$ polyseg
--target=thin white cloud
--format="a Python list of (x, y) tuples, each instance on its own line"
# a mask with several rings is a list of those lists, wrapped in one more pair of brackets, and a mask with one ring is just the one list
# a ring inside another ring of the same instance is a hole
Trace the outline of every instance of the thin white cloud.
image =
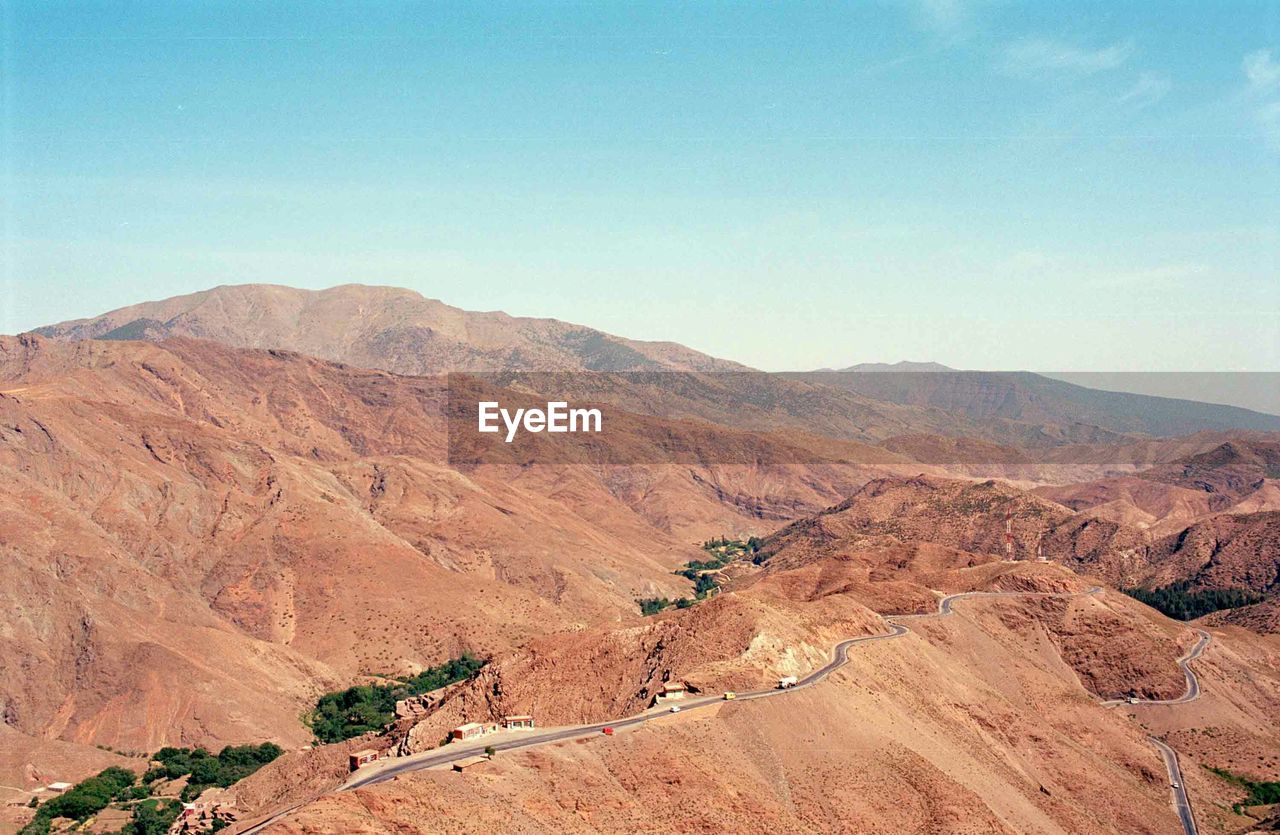
[(1243, 71), (1248, 81), (1250, 90), (1265, 93), (1280, 86), (1280, 64), (1273, 60), (1271, 49), (1260, 49), (1244, 56), (1242, 64)]
[(1273, 98), (1273, 94), (1280, 90), (1280, 63), (1275, 60), (1270, 49), (1260, 49), (1245, 55), (1242, 61), (1242, 70), (1246, 79), (1245, 100), (1253, 109), (1253, 117), (1266, 144), (1276, 151), (1280, 151), (1280, 99)]
[(1098, 49), (1086, 49), (1044, 38), (1031, 38), (1015, 42), (1006, 49), (1000, 67), (1006, 73), (1022, 76), (1066, 75), (1073, 76), (1083, 76), (1117, 68), (1124, 64), (1133, 53), (1134, 47), (1132, 41), (1123, 41)]
[(1144, 72), (1139, 77), (1135, 84), (1119, 97), (1116, 102), (1139, 108), (1145, 107), (1155, 103), (1168, 94), (1172, 87), (1172, 83), (1168, 78), (1152, 72)]

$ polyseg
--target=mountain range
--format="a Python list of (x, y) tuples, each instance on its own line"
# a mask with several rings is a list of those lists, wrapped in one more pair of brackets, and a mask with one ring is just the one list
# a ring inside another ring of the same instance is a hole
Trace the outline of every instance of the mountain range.
[[(287, 832), (478, 827), (502, 796), (518, 829), (556, 831), (630, 828), (636, 796), (653, 800), (664, 825), (761, 831), (799, 820), (809, 829), (953, 831), (972, 821), (985, 831), (1168, 831), (1167, 786), (1145, 735), (1157, 732), (1176, 744), (1204, 826), (1233, 832), (1230, 791), (1199, 765), (1277, 773), (1280, 666), (1280, 419), (1238, 408), (1091, 390), (1033, 374), (857, 367), (847, 371), (770, 375), (673, 344), (634, 341), (554, 320), (466, 312), (401, 289), (347, 285), (320, 292), (250, 284), (146, 303), (0, 341), (0, 603), (11, 615), (0, 635), (0, 729), (11, 756), (0, 757), (0, 784), (29, 786), (111, 765), (140, 766), (127, 752), (276, 740), (291, 751), (236, 788), (235, 806), (246, 819), (289, 809), (275, 829)], [(855, 664), (784, 705), (747, 701), (609, 740), (500, 756), (491, 781), (464, 787), (432, 771), (350, 793), (335, 793), (354, 745), (424, 752), (455, 724), (532, 711), (546, 724), (604, 722), (647, 706), (663, 683), (682, 681), (703, 692), (752, 689), (821, 666), (835, 641), (882, 630), (881, 614), (926, 614), (941, 593), (992, 589), (1082, 596), (983, 603), (860, 654)], [(556, 392), (612, 404), (610, 430), (597, 443), (625, 463), (591, 453), (555, 462), (538, 452), (463, 468), (450, 463), (447, 412), (451, 371), (496, 386), (515, 402)], [(480, 676), (434, 695), (425, 714), (349, 744), (314, 746), (300, 718), (323, 692), (415, 672), (465, 652), (490, 660)], [(1245, 590), (1263, 602), (1213, 613), (1198, 624), (1214, 631), (1198, 713), (1143, 714), (1145, 728), (1097, 700), (1177, 697), (1193, 631), (1116, 590), (1136, 586), (1202, 593)], [(707, 570), (705, 541), (752, 541), (750, 556)], [(694, 604), (692, 572), (715, 571), (721, 591)], [(692, 602), (646, 618), (638, 599)]]

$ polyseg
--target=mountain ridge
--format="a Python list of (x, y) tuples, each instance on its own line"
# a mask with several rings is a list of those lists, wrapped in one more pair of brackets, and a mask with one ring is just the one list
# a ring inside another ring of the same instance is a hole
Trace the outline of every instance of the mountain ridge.
[(452, 371), (541, 370), (656, 370), (715, 371), (748, 370), (746, 366), (706, 355), (673, 342), (631, 340), (556, 319), (511, 316), (501, 311), (477, 312), (463, 310), (404, 288), (347, 283), (318, 291), (280, 285), (244, 284), (217, 286), (204, 291), (126, 306), (100, 315), (43, 326), (32, 332), (54, 339), (144, 339), (155, 342), (173, 336), (207, 339), (242, 348), (281, 348), (336, 361), (412, 375)]
[[(1095, 390), (1025, 372), (901, 371), (895, 369), (925, 367), (934, 370), (935, 363), (863, 364), (884, 369), (876, 372), (809, 372), (768, 374), (670, 342), (642, 342), (554, 319), (516, 317), (500, 312), (472, 313), (403, 288), (347, 284), (323, 290), (307, 290), (278, 285), (223, 285), (196, 293), (132, 305), (97, 316), (44, 326), (33, 332), (57, 340), (112, 339), (159, 341), (171, 337), (204, 339), (239, 348), (286, 349), (332, 361), (413, 376), (459, 371), (553, 371), (557, 372), (672, 371), (700, 374), (747, 372), (759, 375), (760, 384), (711, 386), (703, 394), (711, 402), (678, 404), (694, 414), (739, 421), (738, 412), (760, 395), (787, 424), (839, 438), (876, 442), (891, 436), (925, 432), (968, 435), (999, 443), (1046, 447), (1075, 443), (1118, 443), (1142, 435), (1167, 436), (1210, 430), (1280, 431), (1280, 418), (1236, 407)], [(771, 429), (770, 417), (759, 418), (747, 427)], [(645, 405), (646, 397), (630, 398), (628, 409)]]

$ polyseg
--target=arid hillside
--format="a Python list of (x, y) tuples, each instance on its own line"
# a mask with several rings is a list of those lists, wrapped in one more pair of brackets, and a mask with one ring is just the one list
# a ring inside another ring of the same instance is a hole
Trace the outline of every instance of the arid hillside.
[[(1280, 443), (1274, 434), (1241, 433), (1224, 438), (1206, 433), (1175, 446), (1164, 445), (1165, 459), (1151, 461), (1152, 465), (1126, 476), (1038, 487), (1036, 493), (1094, 516), (1151, 530), (1154, 534), (1173, 533), (1194, 522), (1219, 513), (1255, 513), (1280, 508)], [(1185, 446), (1194, 441), (1215, 442), (1199, 450)], [(1168, 452), (1180, 450), (1182, 454), (1170, 457)]]
[[(403, 289), (352, 284), (316, 291), (272, 285), (236, 285), (127, 307), (92, 318), (48, 325), (36, 333), (60, 340), (162, 340), (172, 337), (198, 338), (234, 347), (287, 350), (362, 367), (412, 375), (458, 372), (555, 372), (565, 376), (554, 385), (558, 391), (611, 403), (631, 412), (667, 418), (695, 418), (750, 431), (792, 431), (872, 443), (899, 436), (940, 435), (1041, 451), (1030, 470), (1007, 472), (1004, 457), (955, 460), (957, 474), (1059, 483), (1132, 472), (1127, 453), (1112, 450), (1163, 438), (1210, 431), (1280, 430), (1280, 417), (1221, 406), (1097, 391), (1034, 375), (967, 372), (766, 374), (674, 344), (636, 341), (556, 320), (513, 317), (501, 312), (468, 312)], [(573, 373), (587, 371), (649, 374), (685, 372), (660, 382)], [(1095, 458), (1087, 468), (1049, 467), (1043, 451), (1069, 447), (1054, 463), (1070, 462), (1078, 456)], [(934, 463), (923, 449), (921, 460)]]
[(40, 335), (61, 339), (163, 340), (174, 336), (211, 340), (235, 347), (285, 349), (368, 368), (377, 368), (411, 376), (451, 371), (541, 370), (545, 371), (628, 370), (741, 371), (744, 366), (710, 357), (674, 343), (639, 342), (556, 320), (513, 317), (503, 313), (464, 311), (406, 289), (352, 284), (316, 291), (273, 285), (221, 286), (198, 293), (134, 305), (95, 317), (40, 328)]
[(1056, 561), (1106, 572), (1122, 570), (1120, 555), (1140, 550), (1147, 542), (1143, 532), (1076, 514), (1065, 507), (1004, 483), (991, 480), (978, 482), (922, 476), (911, 478), (887, 478), (871, 481), (844, 501), (811, 518), (797, 521), (768, 539), (764, 554), (795, 558), (801, 554), (821, 553), (834, 545), (848, 547), (887, 536), (901, 542), (930, 542), (980, 554), (1001, 555), (1007, 554), (1006, 531), (1011, 532), (1012, 556), (1021, 559), (1035, 558), (1038, 552)]
[[(282, 352), (229, 349), (206, 341), (63, 343), (32, 336), (0, 339), (0, 598), (14, 616), (2, 637), (5, 724), (22, 733), (133, 750), (167, 743), (208, 744), (275, 739), (293, 745), (307, 740), (298, 716), (320, 691), (351, 683), (363, 674), (409, 672), (464, 651), (487, 656), (511, 649), (538, 635), (632, 617), (638, 597), (687, 594), (692, 584), (671, 570), (702, 553), (697, 543), (718, 533), (761, 533), (821, 507), (894, 466), (891, 453), (851, 446), (841, 464), (489, 467), (462, 473), (445, 462), (440, 381), (367, 371)], [(713, 461), (743, 448), (770, 461), (770, 443), (785, 443), (708, 426), (651, 431), (656, 419), (636, 417), (619, 442), (701, 444)]]
[[(998, 481), (977, 482), (920, 476), (911, 478), (890, 477), (869, 482), (840, 504), (783, 528), (767, 539), (762, 554), (768, 560), (787, 560), (837, 547), (847, 548), (889, 537), (898, 542), (931, 542), (981, 554), (1004, 555), (1011, 544), (1014, 558), (1034, 559), (1039, 556), (1101, 577), (1117, 587), (1139, 586), (1154, 587), (1186, 582), (1189, 591), (1241, 589), (1272, 596), (1277, 588), (1277, 539), (1280, 535), (1280, 513), (1269, 511), (1198, 516), (1196, 523), (1165, 527), (1176, 532), (1160, 535), (1160, 530), (1111, 520), (1085, 511), (1079, 512)], [(1135, 488), (1148, 484), (1167, 500), (1171, 491), (1187, 491), (1144, 479), (1128, 479)], [(1080, 495), (1085, 485), (1074, 485), (1073, 495)], [(1112, 489), (1117, 480), (1107, 480), (1106, 489)]]
[(1268, 595), (1280, 592), (1280, 511), (1248, 514), (1220, 515), (1192, 525), (1180, 533), (1166, 536), (1150, 548), (1150, 560), (1157, 570), (1150, 580), (1159, 585), (1188, 580), (1192, 589), (1244, 589)]
[[(26, 786), (137, 758), (105, 752), (276, 740), (291, 752), (235, 789), (246, 816), (303, 804), (275, 826), (283, 831), (483, 830), (484, 802), (508, 801), (519, 827), (531, 831), (631, 828), (637, 795), (662, 802), (667, 828), (763, 830), (789, 820), (810, 831), (879, 831), (894, 808), (908, 831), (945, 831), (972, 820), (984, 831), (1167, 831), (1164, 775), (1138, 717), (1101, 707), (1102, 699), (1173, 699), (1185, 685), (1176, 662), (1196, 633), (1112, 589), (1185, 583), (1194, 590), (1247, 589), (1270, 595), (1266, 602), (1204, 619), (1215, 630), (1208, 725), (1231, 738), (1233, 754), (1262, 760), (1277, 741), (1273, 644), (1247, 629), (1274, 630), (1277, 574), (1275, 436), (1226, 430), (1175, 437), (1139, 436), (1114, 401), (1073, 401), (1082, 413), (989, 387), (907, 399), (752, 372), (677, 346), (632, 342), (557, 322), (468, 313), (389, 288), (344, 287), (316, 293), (271, 287), (232, 287), (150, 304), (0, 342), (0, 603), (13, 615), (0, 635), (0, 715), (15, 755), (0, 759), (0, 784)], [(433, 749), (454, 725), (528, 711), (550, 726), (609, 720), (646, 709), (664, 683), (681, 682), (698, 692), (747, 691), (820, 668), (839, 639), (886, 633), (885, 616), (935, 613), (941, 594), (975, 589), (1080, 595), (964, 600), (950, 618), (911, 620), (910, 635), (859, 649), (855, 662), (794, 699), (723, 705), (708, 718), (674, 719), (611, 739), (502, 757), (465, 793), (431, 773), (337, 795), (350, 747), (367, 743), (411, 756)], [(409, 674), (465, 652), (492, 660), (475, 678), (431, 695), (425, 710), (376, 738), (299, 752), (312, 736), (299, 719), (321, 693), (379, 676)], [(498, 372), (469, 378), (519, 405), (556, 395), (610, 405), (610, 433), (566, 443), (534, 434), (471, 462), (447, 441), (461, 382), (439, 371)], [(705, 577), (676, 575), (710, 537), (754, 539), (749, 552), (716, 573), (721, 593), (682, 609), (642, 618), (639, 599), (687, 597)], [(1227, 763), (1224, 750), (1183, 742), (1204, 765)], [(1198, 773), (1187, 782), (1206, 797), (1220, 796)], [(575, 780), (596, 788), (590, 795), (562, 789)]]
[[(497, 755), (491, 764), (463, 774), (428, 769), (365, 788), (306, 799), (292, 756), (263, 770), (240, 788), (249, 815), (294, 806), (268, 832), (383, 832), (428, 829), (479, 833), (499, 826), (533, 832), (618, 831), (658, 827), (680, 831), (933, 832), (970, 831), (1167, 832), (1176, 827), (1161, 760), (1146, 739), (1142, 720), (1101, 705), (1099, 696), (1173, 697), (1185, 686), (1174, 661), (1194, 640), (1192, 631), (1113, 591), (1075, 597), (982, 598), (961, 602), (950, 617), (909, 621), (912, 632), (903, 638), (855, 647), (849, 664), (812, 689), (772, 700), (725, 702), (715, 709), (664, 719), (614, 735)], [(1059, 566), (1009, 562), (938, 546), (840, 541), (825, 554), (780, 552), (773, 563), (710, 601), (636, 625), (540, 639), (446, 696), (441, 707), (409, 732), (410, 750), (430, 749), (453, 724), (533, 710), (550, 726), (624, 715), (646, 707), (661, 682), (679, 681), (708, 693), (764, 686), (777, 675), (808, 672), (825, 662), (830, 645), (843, 636), (883, 632), (878, 614), (934, 611), (940, 590), (1082, 591), (1087, 582)], [(1227, 649), (1215, 652), (1200, 717), (1234, 740), (1236, 756), (1263, 756), (1279, 739), (1274, 723), (1257, 723), (1258, 712), (1280, 708), (1280, 686), (1262, 667), (1268, 654), (1247, 635), (1231, 634)], [(1222, 752), (1203, 746), (1184, 756), (1189, 787), (1201, 804), (1224, 793), (1198, 765), (1225, 763)], [(1230, 831), (1240, 820), (1217, 816), (1212, 831)], [(344, 779), (335, 766), (331, 786)]]
[(882, 371), (869, 373), (823, 372), (789, 375), (795, 378), (846, 389), (879, 400), (905, 405), (940, 409), (956, 415), (980, 420), (997, 418), (1046, 427), (1046, 433), (1077, 442), (1112, 443), (1122, 439), (1116, 435), (1178, 436), (1201, 431), (1241, 430), (1280, 431), (1280, 416), (1234, 407), (1178, 399), (1092, 389), (1030, 372), (953, 371), (917, 372)]

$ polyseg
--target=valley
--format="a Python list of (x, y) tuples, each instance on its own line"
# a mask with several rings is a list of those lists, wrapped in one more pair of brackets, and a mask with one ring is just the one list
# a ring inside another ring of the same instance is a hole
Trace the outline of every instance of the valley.
[[(1202, 832), (1243, 833), (1254, 818), (1232, 809), (1234, 786), (1209, 768), (1280, 780), (1280, 636), (1276, 624), (1280, 491), (1269, 417), (1212, 407), (1175, 409), (1000, 376), (849, 383), (754, 371), (674, 345), (635, 342), (557, 322), (468, 313), (397, 290), (348, 286), (318, 293), (271, 287), (218, 288), (0, 340), (0, 599), (13, 616), (0, 634), (6, 827), (23, 825), (34, 790), (118, 766), (137, 771), (162, 747), (278, 745), (284, 753), (216, 795), (235, 830), (292, 832), (483, 831), (503, 809), (522, 831), (617, 831), (638, 828), (641, 811), (680, 831), (1178, 831), (1178, 797)], [(564, 445), (545, 433), (522, 433), (498, 457), (460, 458), (448, 413), (454, 370), (473, 371), (514, 406), (563, 396), (607, 404), (603, 429)], [(330, 694), (363, 685), (388, 688), (365, 723), (331, 710), (323, 733), (302, 721)], [(457, 727), (531, 715), (541, 730), (489, 745), (440, 742)], [(385, 757), (349, 775), (349, 756), (365, 750)], [(1135, 596), (1196, 620), (1185, 624), (1142, 604)], [(671, 713), (663, 687), (691, 694)]]

